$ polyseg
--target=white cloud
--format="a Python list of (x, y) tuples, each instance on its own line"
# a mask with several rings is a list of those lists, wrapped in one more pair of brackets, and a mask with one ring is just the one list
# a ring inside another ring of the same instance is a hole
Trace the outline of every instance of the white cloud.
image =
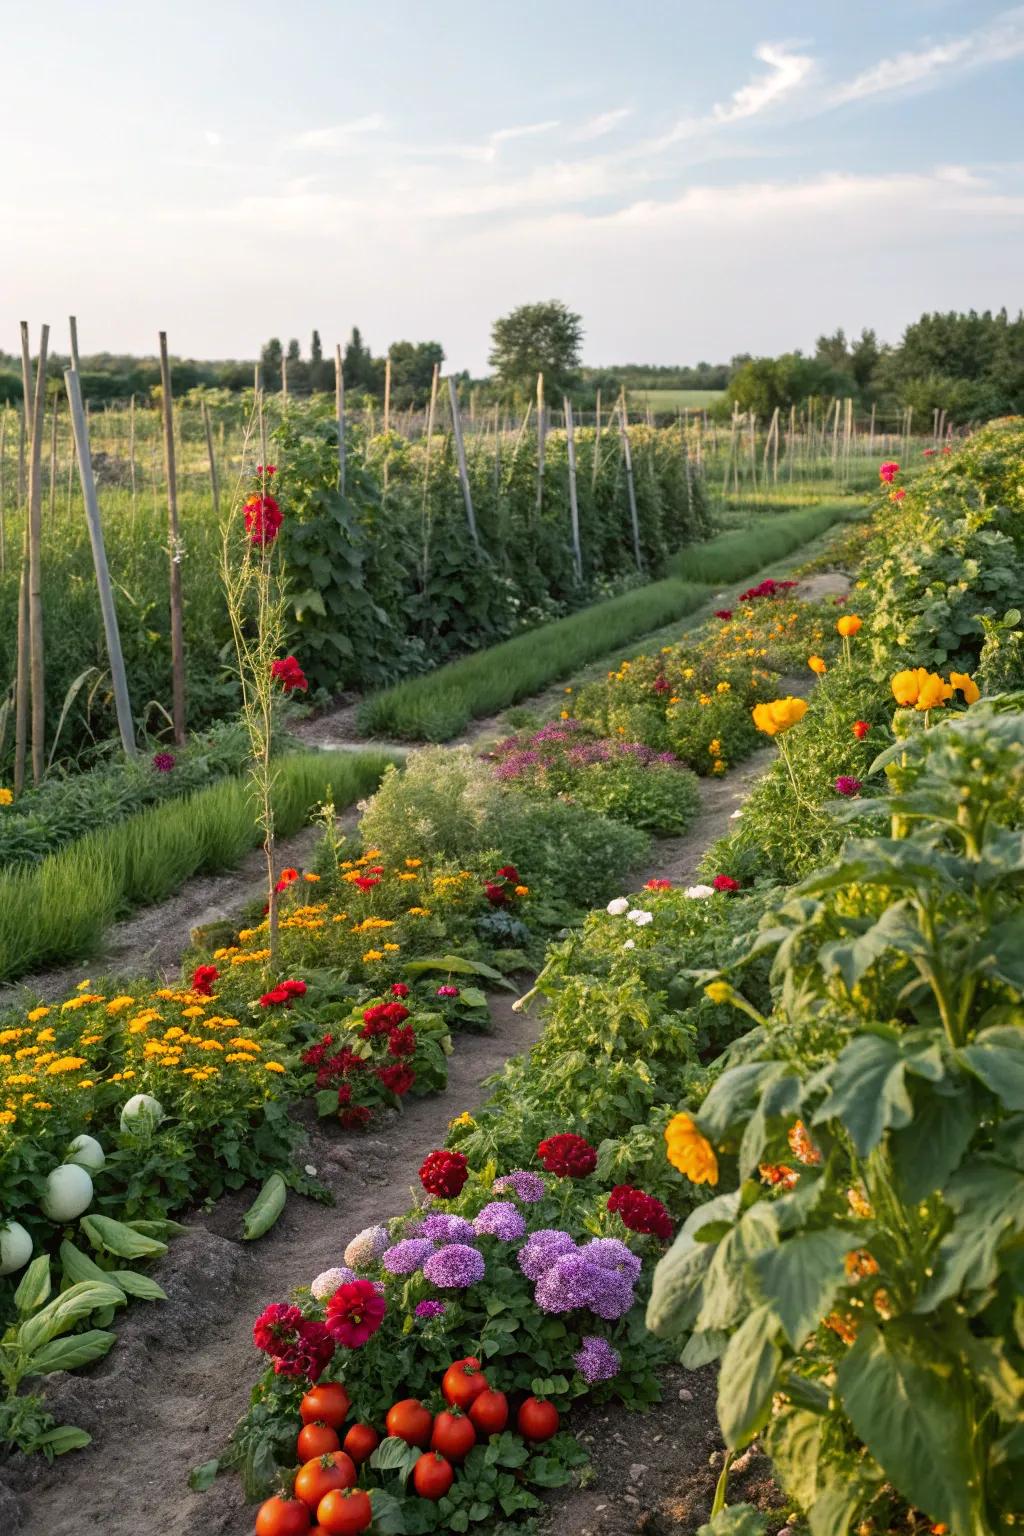
[(575, 142), (585, 142), (594, 140), (611, 132), (632, 114), (632, 108), (623, 107), (610, 110), (595, 116), (575, 129), (568, 137)]
[(530, 137), (546, 133), (560, 126), (559, 120), (548, 120), (525, 125), (502, 128), (494, 131), (489, 136), (489, 143), (496, 144), (526, 137)]
[(714, 105), (710, 117), (714, 123), (729, 123), (755, 116), (775, 104), (806, 81), (814, 66), (814, 60), (809, 56), (788, 51), (788, 45), (765, 43), (755, 48), (755, 57), (769, 66), (771, 72), (756, 79), (735, 91), (728, 102)]
[(836, 89), (831, 98), (831, 104), (840, 104), (918, 87), (925, 88), (943, 74), (955, 69), (963, 69), (1006, 61), (1024, 54), (1024, 8), (1017, 7), (1000, 15), (988, 26), (958, 38), (883, 59)]
[(207, 145), (211, 147), (219, 147), (223, 142), (223, 136), (219, 131), (207, 128), (203, 130), (203, 136)]
[(352, 141), (366, 134), (380, 131), (385, 125), (385, 118), (379, 113), (373, 113), (351, 121), (322, 128), (306, 130), (297, 135), (294, 142), (301, 147), (337, 151), (343, 151), (352, 147)]

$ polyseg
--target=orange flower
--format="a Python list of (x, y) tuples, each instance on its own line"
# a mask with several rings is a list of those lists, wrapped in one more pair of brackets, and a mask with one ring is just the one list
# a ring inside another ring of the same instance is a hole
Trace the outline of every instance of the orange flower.
[(717, 1184), (719, 1175), (717, 1158), (713, 1148), (688, 1114), (679, 1113), (666, 1126), (665, 1135), (668, 1161), (694, 1183)]
[(808, 665), (810, 669), (818, 675), (824, 675), (827, 670), (826, 662), (819, 656), (813, 655), (808, 658)]
[(841, 616), (837, 623), (837, 629), (840, 635), (847, 638), (855, 636), (862, 627), (862, 620), (854, 614), (849, 614)]
[(970, 705), (977, 701), (981, 695), (978, 686), (968, 674), (950, 672), (949, 683), (953, 689), (962, 693), (966, 704)]
[(797, 1160), (807, 1166), (821, 1165), (822, 1155), (820, 1150), (813, 1141), (802, 1121), (797, 1120), (787, 1133), (787, 1141)]

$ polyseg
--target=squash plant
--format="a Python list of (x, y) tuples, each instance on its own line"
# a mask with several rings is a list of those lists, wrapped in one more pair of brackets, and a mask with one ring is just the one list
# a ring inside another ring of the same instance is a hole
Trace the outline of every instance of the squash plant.
[[(727, 1444), (736, 1449), (761, 1434), (791, 1499), (808, 1513), (812, 1536), (840, 1536), (869, 1519), (881, 1531), (909, 1505), (961, 1536), (989, 1536), (1021, 1517), (1024, 1480), (1024, 1039), (1024, 720), (1019, 699), (1007, 695), (896, 744), (882, 756), (893, 792), (871, 808), (891, 818), (890, 835), (848, 843), (838, 862), (805, 880), (764, 924), (752, 952), (774, 951), (778, 1004), (739, 1044), (696, 1116), (697, 1129), (718, 1151), (720, 1171), (733, 1187), (693, 1213), (657, 1272), (648, 1320), (656, 1332), (686, 1340), (682, 1361), (691, 1367), (720, 1358), (719, 1418)], [(743, 1001), (722, 979), (713, 994)]]

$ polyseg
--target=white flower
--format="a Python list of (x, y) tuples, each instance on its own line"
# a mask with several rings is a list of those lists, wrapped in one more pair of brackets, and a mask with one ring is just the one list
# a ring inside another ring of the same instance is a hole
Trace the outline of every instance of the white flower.
[(311, 1293), (316, 1300), (324, 1301), (331, 1297), (341, 1285), (351, 1282), (355, 1277), (351, 1269), (342, 1266), (331, 1268), (321, 1273), (311, 1282), (310, 1289)]
[(649, 911), (641, 909), (633, 909), (626, 913), (627, 920), (639, 927), (645, 926), (653, 920), (653, 914)]
[(742, 809), (738, 808), (731, 813), (730, 819), (734, 820), (742, 818), (743, 813)]
[(635, 939), (628, 939), (622, 946), (624, 950), (631, 950), (635, 948)]
[(690, 899), (704, 899), (713, 896), (715, 892), (712, 886), (705, 884), (699, 884), (686, 889), (685, 896)]
[(311, 1164), (304, 1165), (304, 1171), (308, 1176), (313, 1177), (317, 1175), (317, 1168)]
[(344, 1252), (345, 1263), (351, 1268), (357, 1271), (371, 1268), (391, 1241), (390, 1235), (386, 1226), (376, 1225), (362, 1230), (349, 1243)]
[(610, 916), (620, 916), (627, 912), (629, 905), (629, 900), (625, 897), (618, 897), (609, 902), (606, 909)]

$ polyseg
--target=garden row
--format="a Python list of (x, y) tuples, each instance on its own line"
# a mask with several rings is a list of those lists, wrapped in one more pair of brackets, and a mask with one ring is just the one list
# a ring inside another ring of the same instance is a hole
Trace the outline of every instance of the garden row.
[[(541, 1492), (573, 1478), (581, 1453), (560, 1422), (582, 1394), (649, 1402), (667, 1349), (693, 1368), (720, 1359), (719, 1418), (730, 1455), (763, 1433), (790, 1507), (804, 1511), (814, 1536), (862, 1528), (992, 1533), (1018, 1518), (1022, 1483), (1019, 1240), (1024, 1224), (1021, 842), (1024, 792), (1024, 663), (1018, 611), (1007, 608), (1024, 569), (1019, 469), (1024, 432), (1013, 425), (990, 429), (904, 496), (895, 466), (883, 466), (883, 496), (852, 601), (792, 639), (820, 681), (812, 697), (746, 698), (755, 728), (779, 742), (780, 759), (744, 808), (736, 832), (708, 854), (705, 884), (614, 899), (552, 948), (539, 981), (547, 1027), (528, 1057), (510, 1064), (482, 1111), (460, 1117), (422, 1167), (423, 1199), (404, 1215), (353, 1236), (337, 1268), (298, 1280), (291, 1302), (272, 1304), (257, 1322), (254, 1341), (272, 1358), (227, 1459), (242, 1466), (250, 1492), (263, 1492), (274, 1468), (297, 1496), (272, 1499), (259, 1529), (321, 1527), (411, 1532), (501, 1528), (538, 1507)], [(763, 614), (785, 648), (791, 594), (766, 591), (722, 614), (707, 675), (699, 647), (638, 660), (573, 700), (573, 721), (592, 719), (656, 751), (667, 734), (740, 690), (722, 666), (757, 664)], [(296, 1472), (299, 1427), (324, 1405), (346, 1446)], [(727, 1467), (710, 1531), (758, 1533), (765, 1521), (755, 1508), (724, 1509)], [(344, 1412), (309, 1390), (344, 1381)], [(437, 820), (472, 819), (473, 795)], [(398, 825), (432, 825), (420, 802)], [(488, 1417), (472, 1414), (484, 1381)]]

